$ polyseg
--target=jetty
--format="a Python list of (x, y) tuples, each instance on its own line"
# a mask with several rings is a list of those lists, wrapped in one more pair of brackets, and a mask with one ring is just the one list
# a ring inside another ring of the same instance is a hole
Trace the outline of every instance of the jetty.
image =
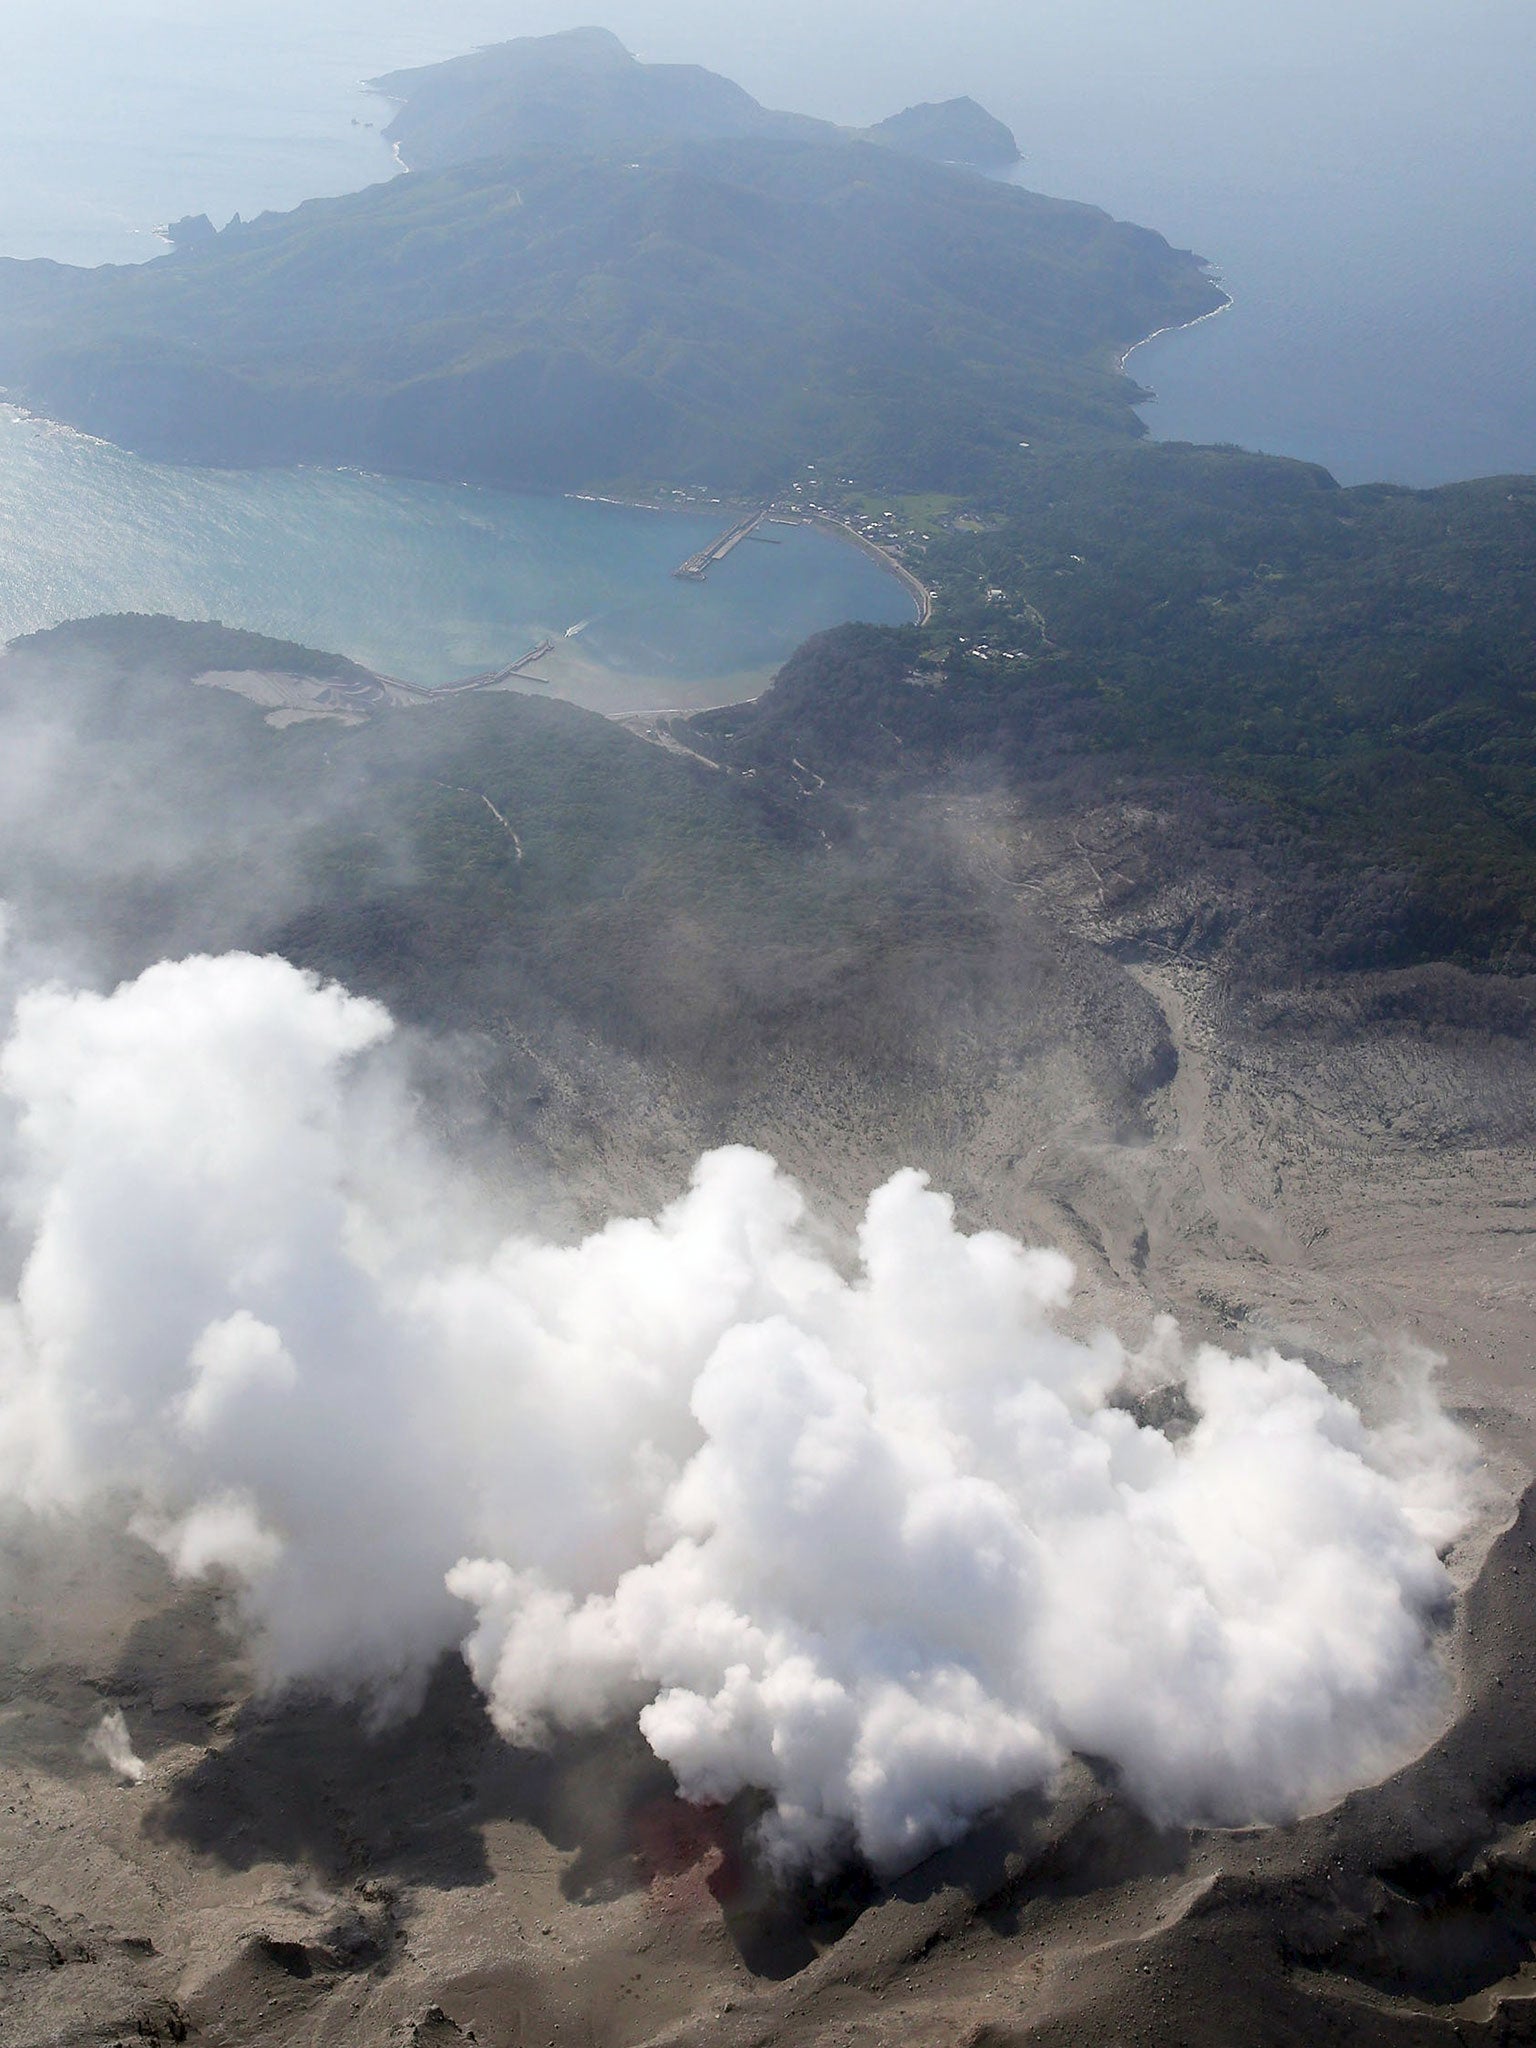
[(509, 664), (494, 671), (486, 671), (440, 687), (431, 693), (434, 697), (491, 689), (518, 676), (554, 650), (555, 642), (551, 639), (545, 639)]
[(743, 517), (706, 548), (688, 558), (672, 572), (678, 580), (704, 581), (710, 568), (727, 557), (735, 548), (752, 536), (767, 517), (767, 508), (762, 508)]

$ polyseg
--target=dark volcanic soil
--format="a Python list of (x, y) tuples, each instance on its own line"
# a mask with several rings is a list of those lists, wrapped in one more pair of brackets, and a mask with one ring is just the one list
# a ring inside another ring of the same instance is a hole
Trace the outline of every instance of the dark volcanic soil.
[[(896, 1164), (919, 1164), (958, 1196), (964, 1220), (1064, 1245), (1080, 1263), (1083, 1320), (1111, 1318), (1131, 1336), (1164, 1308), (1231, 1349), (1279, 1340), (1356, 1393), (1402, 1339), (1444, 1354), (1447, 1401), (1478, 1431), (1506, 1506), (1458, 1565), (1467, 1592), (1451, 1650), (1461, 1677), (1459, 1716), (1431, 1751), (1392, 1780), (1290, 1829), (1158, 1833), (1083, 1764), (1053, 1807), (1020, 1802), (885, 1892), (859, 1881), (788, 1899), (765, 1887), (744, 1845), (751, 1812), (686, 1808), (633, 1734), (521, 1756), (498, 1741), (460, 1666), (445, 1663), (415, 1721), (372, 1736), (351, 1708), (316, 1700), (257, 1701), (217, 1593), (178, 1589), (112, 1511), (87, 1524), (10, 1520), (0, 1556), (0, 2048), (179, 2039), (303, 2048), (307, 2044), (474, 2039), (497, 2048), (637, 2048), (644, 2042), (1006, 2045), (1536, 2042), (1536, 1508), (1521, 1494), (1536, 1461), (1532, 1374), (1536, 1079), (1530, 988), (1443, 968), (1354, 976), (1262, 959), (1274, 881), (1231, 848), (1171, 858), (1156, 809), (1102, 792), (1036, 815), (996, 796), (934, 792), (932, 830), (973, 891), (961, 939), (926, 936), (892, 957), (850, 958), (761, 1039), (740, 1009), (729, 1054), (697, 1044), (685, 937), (639, 962), (656, 1028), (644, 1058), (542, 1010), (509, 1008), (481, 1047), (478, 1146), (571, 1225), (675, 1191), (700, 1146), (726, 1138), (762, 1143), (845, 1216)], [(149, 1776), (129, 1787), (84, 1749), (104, 1706), (121, 1706)]]
[[(1465, 1711), (1448, 1735), (1411, 1769), (1320, 1818), (1277, 1831), (1157, 1833), (1083, 1766), (1052, 1810), (1022, 1801), (885, 1893), (856, 1885), (788, 1901), (758, 1884), (740, 1846), (745, 1814), (683, 1807), (637, 1741), (625, 1736), (527, 1758), (498, 1742), (458, 1665), (444, 1664), (417, 1721), (376, 1737), (335, 1704), (298, 1700), (263, 1708), (245, 1698), (209, 1597), (174, 1593), (130, 1545), (16, 1536), (9, 1557), (51, 1595), (47, 1646), (15, 1624), (3, 1720), (0, 2040), (8, 2044), (145, 2039), (298, 2044), (413, 2039), (622, 2048), (643, 2042), (1279, 2043), (1536, 2041), (1536, 1509), (1526, 1502), (1465, 1604)], [(82, 1738), (103, 1697), (124, 1700), (151, 1776), (132, 1789), (83, 1759)]]

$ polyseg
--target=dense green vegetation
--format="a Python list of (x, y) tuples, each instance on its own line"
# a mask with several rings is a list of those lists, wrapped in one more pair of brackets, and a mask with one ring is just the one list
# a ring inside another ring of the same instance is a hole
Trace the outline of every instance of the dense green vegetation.
[(0, 380), (26, 403), (147, 454), (222, 462), (326, 461), (529, 488), (634, 487), (663, 482), (771, 495), (810, 464), (890, 490), (970, 489), (1028, 439), (1125, 439), (1139, 430), (1116, 353), (1154, 327), (1208, 310), (1218, 298), (1195, 259), (1092, 208), (1051, 200), (835, 132), (675, 140), (575, 153), (526, 153), (425, 174), (191, 239), (150, 265), (85, 272), (49, 263), (0, 263)]
[(755, 137), (832, 140), (840, 132), (829, 122), (767, 110), (736, 84), (695, 65), (639, 63), (612, 32), (589, 27), (502, 43), (441, 63), (389, 74), (371, 82), (375, 90), (401, 103), (385, 134), (413, 170), (432, 170), (515, 154), (631, 151), (666, 141)]
[[(1514, 967), (1536, 955), (1536, 482), (1511, 478), (1433, 492), (1341, 488), (1321, 469), (1240, 452), (1146, 445), (1115, 353), (1152, 328), (1206, 311), (1218, 298), (1197, 260), (1107, 216), (920, 159), (1002, 149), (1005, 132), (970, 101), (910, 110), (863, 138), (762, 108), (734, 85), (689, 67), (639, 65), (600, 30), (519, 43), (381, 83), (404, 100), (394, 131), (412, 160), (444, 167), (215, 234), (190, 228), (174, 256), (129, 271), (0, 264), (0, 379), (37, 406), (152, 454), (219, 460), (327, 460), (536, 488), (700, 485), (815, 504), (901, 550), (939, 598), (924, 632), (841, 631), (809, 645), (757, 706), (699, 720), (708, 749), (767, 772), (800, 758), (840, 787), (931, 775), (958, 758), (1022, 781), (1067, 758), (1124, 774), (1203, 776), (1346, 877), (1361, 862), (1396, 879), (1359, 929), (1360, 960), (1445, 956)], [(591, 847), (622, 845), (623, 896), (678, 885), (745, 921), (789, 900), (763, 878), (800, 827), (716, 778), (502, 700), (430, 717), (447, 754), (430, 775), (407, 766), (411, 712), (330, 744), (307, 727), (263, 744), (297, 788), (321, 757), (383, 790), (433, 909), (391, 942), (403, 960), (486, 946), (502, 905), (520, 932), (605, 895)], [(261, 666), (343, 675), (347, 665), (292, 649), (261, 652), (148, 627), (161, 667)], [(509, 840), (470, 786), (495, 804), (535, 805), (540, 855), (507, 865)], [(317, 861), (358, 917), (367, 859), (338, 842)]]
[(926, 635), (850, 629), (809, 644), (757, 706), (697, 722), (760, 767), (796, 753), (824, 775), (891, 777), (956, 757), (989, 758), (1023, 779), (1065, 753), (1100, 755), (1133, 767), (1202, 772), (1247, 798), (1260, 798), (1337, 860), (1399, 865), (1413, 885), (1374, 949), (1378, 959), (1442, 953), (1528, 966), (1536, 955), (1536, 479), (1499, 479), (1428, 492), (1373, 486), (1344, 490), (1316, 467), (1224, 450), (1148, 446), (1026, 462), (983, 532), (950, 525), (925, 559), (941, 590), (941, 608)]
[(137, 670), (157, 668), (168, 677), (186, 681), (211, 671), (255, 671), (330, 679), (363, 678), (369, 671), (343, 656), (213, 621), (190, 621), (149, 614), (120, 614), (77, 621), (23, 636), (11, 645), (30, 656), (94, 654), (128, 663)]

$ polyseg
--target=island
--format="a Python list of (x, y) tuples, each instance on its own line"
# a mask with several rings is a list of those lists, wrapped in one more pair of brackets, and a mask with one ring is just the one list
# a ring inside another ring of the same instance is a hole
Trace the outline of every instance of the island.
[(16, 2040), (731, 2048), (896, 2043), (1407, 2048), (1530, 2039), (1536, 1910), (1536, 1429), (1530, 1400), (1536, 1124), (1536, 478), (1344, 489), (1317, 465), (1147, 440), (1119, 361), (1130, 341), (1220, 300), (1201, 261), (1148, 231), (987, 178), (1005, 145), (963, 102), (845, 134), (582, 30), (394, 80), (407, 173), (380, 189), (205, 233), (135, 271), (0, 265), (0, 376), (33, 406), (178, 460), (364, 462), (402, 473), (716, 505), (667, 594), (704, 605), (772, 517), (830, 523), (898, 568), (922, 619), (818, 634), (749, 702), (611, 718), (528, 692), (526, 657), (434, 693), (299, 642), (159, 615), (81, 619), (0, 655), (0, 861), (16, 1019), (5, 1053), (9, 1277), (0, 1307), (6, 1744), (0, 1746), (0, 1961)]
[(772, 114), (710, 73), (638, 65), (610, 36), (587, 32), (525, 41), (387, 84), (405, 94), (396, 137), (425, 167), (365, 192), (201, 234), (158, 263), (88, 272), (50, 263), (0, 263), (0, 383), (31, 407), (156, 458), (230, 464), (320, 462), (521, 488), (639, 496), (690, 484), (761, 500), (816, 471), (880, 489), (953, 491), (1010, 465), (1021, 441), (1134, 439), (1142, 430), (1119, 358), (1146, 333), (1198, 317), (1224, 301), (1200, 260), (1145, 229), (903, 150), (904, 120), (876, 139)]

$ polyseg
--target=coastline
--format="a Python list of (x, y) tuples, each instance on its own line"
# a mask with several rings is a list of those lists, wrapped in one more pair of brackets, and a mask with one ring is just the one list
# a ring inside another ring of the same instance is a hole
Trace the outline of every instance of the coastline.
[(1231, 311), (1235, 304), (1233, 297), (1220, 285), (1215, 287), (1222, 292), (1222, 304), (1185, 322), (1177, 322), (1153, 331), (1132, 345), (1116, 358), (1116, 366), (1119, 373), (1125, 375), (1130, 358), (1142, 349), (1166, 335), (1185, 332)]
[(488, 688), (544, 697), (556, 697), (615, 721), (681, 717), (755, 699), (772, 680), (779, 662), (761, 668), (737, 669), (684, 681), (675, 676), (614, 667), (583, 653), (571, 641), (559, 641), (516, 674)]
[[(585, 516), (557, 515), (558, 494), (506, 492), (489, 485), (452, 489), (441, 479), (411, 479), (350, 464), (295, 464), (257, 470), (155, 461), (9, 398), (0, 400), (0, 512), (55, 508), (0, 580), (0, 641), (83, 617), (133, 612), (212, 621), (345, 653), (360, 664), (431, 691), (496, 668), (585, 611), (615, 563), (621, 601), (657, 608), (656, 641), (615, 641), (613, 655), (640, 668), (633, 691), (599, 663), (584, 668), (567, 645), (537, 666), (521, 687), (542, 693), (552, 688), (598, 710), (704, 709), (753, 696), (807, 634), (860, 617), (905, 623), (923, 613), (915, 582), (870, 546), (860, 552), (903, 584), (902, 598), (810, 535), (752, 561), (744, 578), (730, 578), (703, 604), (662, 579), (675, 563), (735, 520), (735, 493), (712, 503), (662, 498), (653, 485), (638, 505), (612, 490), (562, 494)], [(265, 580), (227, 540), (231, 520), (260, 537), (258, 569), (282, 547), (278, 527), (296, 520), (348, 566), (346, 582), (369, 590), (377, 570), (362, 558), (369, 533), (410, 533), (409, 561), (445, 558), (449, 576), (469, 575), (488, 545), (481, 532), (503, 535), (520, 563), (523, 535), (551, 534), (552, 558), (570, 565), (570, 610), (544, 620), (537, 592), (519, 597), (521, 570), (479, 610), (471, 600), (460, 642), (420, 612), (402, 613), (387, 598), (364, 619), (352, 594), (332, 592), (306, 568), (291, 592), (277, 573)], [(91, 502), (148, 504), (187, 539), (167, 571), (161, 557), (136, 546), (108, 560), (100, 546), (63, 547), (83, 488)], [(688, 536), (648, 525), (658, 512), (687, 513)], [(638, 509), (648, 518), (609, 530), (608, 511)], [(686, 682), (667, 666), (689, 648)], [(542, 621), (539, 629), (501, 628), (525, 615)], [(827, 538), (858, 539), (840, 525), (826, 523)], [(782, 593), (764, 610), (763, 590)], [(691, 671), (713, 668), (707, 685)]]
[[(920, 577), (899, 558), (847, 522), (828, 512), (785, 508), (768, 507), (764, 515), (768, 523), (810, 525), (857, 547), (903, 585), (919, 611), (915, 624), (920, 627), (929, 624), (933, 610), (933, 593)], [(717, 511), (728, 520), (732, 512), (741, 517), (756, 509), (754, 502), (723, 499), (709, 505), (620, 498), (595, 492), (567, 491), (560, 495), (573, 501), (603, 504), (623, 509), (698, 517), (704, 510)]]
[(849, 541), (900, 581), (917, 606), (919, 615), (914, 623), (920, 628), (928, 625), (933, 615), (934, 595), (930, 588), (899, 558), (846, 522), (824, 513), (805, 514), (805, 522)]

